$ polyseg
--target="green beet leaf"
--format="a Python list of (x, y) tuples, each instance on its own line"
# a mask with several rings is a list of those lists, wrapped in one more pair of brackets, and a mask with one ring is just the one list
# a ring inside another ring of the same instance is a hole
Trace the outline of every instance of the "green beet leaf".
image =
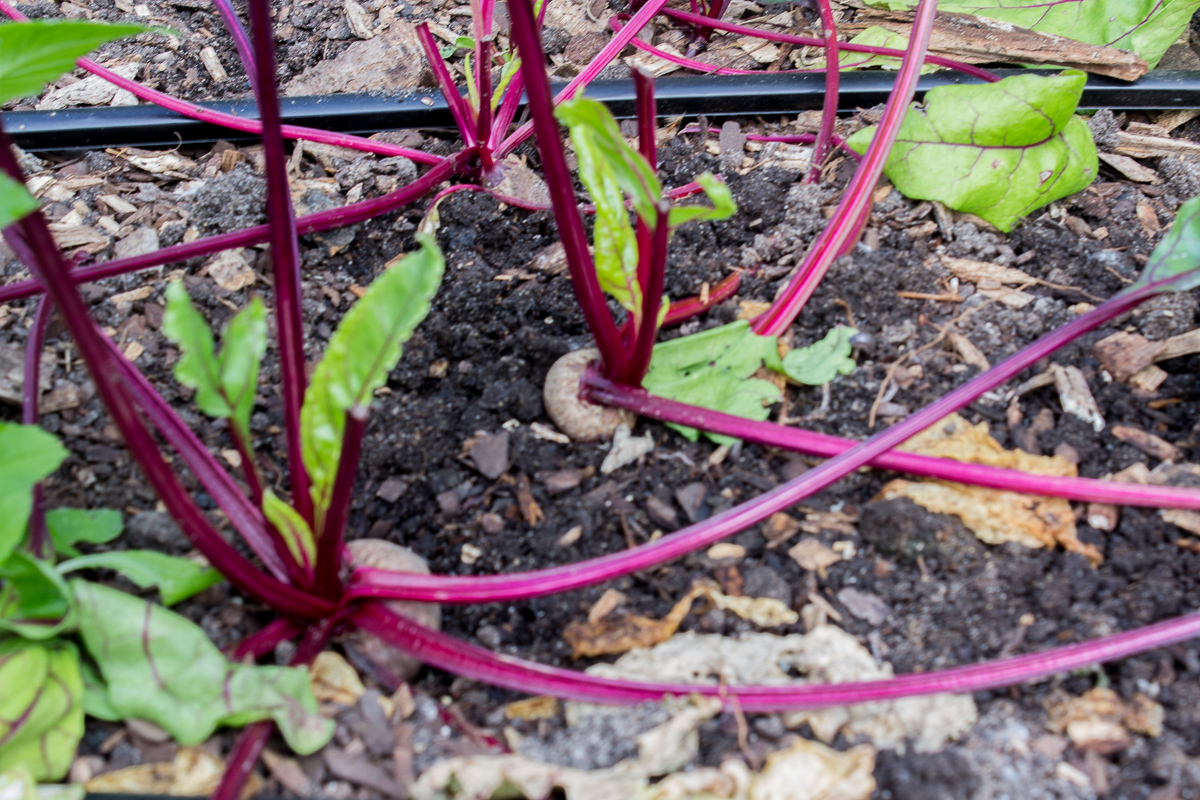
[(67, 773), (84, 730), (83, 687), (78, 654), (73, 646), (65, 642), (37, 643), (10, 640), (0, 643), (0, 695), (0, 773), (16, 768), (24, 768), (38, 781), (59, 780)]
[(45, 517), (47, 526), (55, 552), (62, 556), (71, 557), (81, 555), (75, 545), (80, 543), (97, 544), (105, 544), (117, 538), (123, 530), (123, 518), (120, 511), (112, 509), (84, 509), (60, 508), (47, 511)]
[(673, 229), (684, 223), (695, 221), (718, 221), (727, 219), (737, 212), (737, 206), (727, 185), (711, 173), (706, 172), (696, 177), (696, 181), (701, 187), (708, 200), (712, 202), (713, 206), (693, 205), (676, 206), (669, 210), (669, 225)]
[(230, 419), (241, 437), (247, 435), (261, 360), (266, 349), (267, 331), (265, 307), (259, 298), (255, 298), (230, 321), (224, 332), (221, 355), (216, 356), (213, 336), (209, 324), (191, 302), (181, 281), (169, 283), (166, 293), (167, 301), (162, 328), (165, 335), (180, 347), (181, 355), (175, 367), (175, 376), (183, 385), (196, 389), (195, 404), (208, 416)]
[[(756, 335), (745, 320), (656, 345), (649, 370), (642, 386), (652, 394), (710, 409), (761, 421), (767, 418), (769, 404), (780, 401), (781, 393), (775, 385), (767, 381), (749, 377), (765, 364), (772, 369), (781, 369), (776, 338)], [(700, 433), (695, 429), (668, 423), (691, 441), (695, 441)], [(716, 434), (704, 433), (709, 439), (720, 444), (732, 444), (736, 439)]]
[(850, 355), (853, 348), (850, 339), (859, 332), (852, 328), (839, 325), (833, 329), (821, 340), (811, 345), (789, 351), (782, 361), (782, 372), (795, 382), (810, 385), (820, 385), (830, 382), (837, 376), (851, 373), (856, 367), (856, 363)]
[(1139, 284), (1152, 283), (1178, 276), (1177, 280), (1168, 286), (1170, 291), (1185, 291), (1200, 286), (1200, 196), (1186, 202), (1178, 209), (1174, 223), (1169, 231), (1152, 253), (1139, 280)]
[(312, 531), (305, 519), (289, 505), (282, 500), (271, 490), (267, 488), (263, 497), (263, 511), (265, 516), (283, 538), (293, 558), (297, 563), (309, 568), (316, 563), (316, 544)]
[(171, 611), (116, 590), (75, 579), (71, 583), (79, 608), (79, 629), (89, 655), (95, 661), (107, 686), (111, 709), (124, 718), (136, 717), (156, 722), (183, 745), (196, 745), (206, 740), (220, 725), (242, 725), (273, 718), (290, 747), (299, 754), (313, 753), (330, 740), (335, 725), (321, 716), (305, 669), (299, 668), (267, 667), (229, 662), (196, 624)]
[(187, 559), (148, 550), (127, 550), (86, 555), (71, 559), (58, 565), (57, 570), (59, 574), (64, 575), (77, 570), (102, 568), (114, 570), (142, 588), (158, 587), (165, 605), (170, 606), (182, 601), (222, 581), (223, 577), (214, 568), (202, 566)]
[(389, 373), (401, 356), (402, 346), (430, 310), (430, 302), (441, 282), (445, 261), (433, 238), (419, 234), (420, 249), (393, 262), (372, 284), (365, 295), (351, 308), (332, 337), (322, 359), (313, 372), (301, 413), (301, 432), (304, 463), (312, 481), (312, 498), (319, 515), (328, 508), (343, 442), (346, 412), (355, 406), (369, 404), (376, 389), (383, 386)]
[(33, 96), (41, 93), (46, 85), (74, 69), (76, 60), (84, 56), (100, 44), (149, 30), (143, 26), (126, 24), (114, 25), (82, 21), (41, 20), (30, 22), (0, 24), (0, 105), (15, 97)]
[(112, 722), (122, 722), (122, 717), (111, 705), (108, 698), (108, 688), (98, 670), (94, 665), (87, 661), (82, 661), (81, 665), (84, 684), (84, 693), (83, 702), (85, 715)]
[(56, 469), (68, 454), (54, 436), (36, 427), (0, 422), (0, 563), (4, 560), (24, 538), (32, 506), (32, 488)]
[(5, 174), (0, 173), (0, 230), (36, 211), (39, 207), (38, 201), (32, 196), (24, 185), (14, 180)]
[[(925, 108), (914, 107), (906, 114), (884, 172), (901, 192), (911, 198), (939, 201), (956, 210), (974, 213), (1007, 233), (1022, 216), (1088, 186), (1097, 174), (1098, 159), (1090, 131), (1085, 122), (1074, 114), (1087, 78), (1084, 73), (1071, 70), (1050, 78), (1032, 75), (1014, 76), (992, 84), (936, 87), (927, 94)], [(865, 152), (878, 126), (872, 126), (852, 135), (847, 144), (859, 153)]]
[(28, 639), (43, 640), (54, 637), (74, 624), (74, 607), (72, 595), (66, 584), (50, 563), (18, 551), (11, 554), (0, 566), (0, 631), (10, 631)]
[(0, 772), (0, 800), (84, 800), (85, 790), (82, 784), (39, 784), (31, 771), (23, 767), (15, 767), (10, 769)]
[[(972, 14), (1009, 23), (1044, 33), (1062, 36), (1095, 45), (1106, 45), (1134, 52), (1154, 67), (1186, 28), (1193, 14), (1200, 6), (1200, 0), (1050, 0), (943, 0), (938, 7), (939, 11)], [(917, 0), (867, 0), (868, 4), (898, 10), (917, 5)]]

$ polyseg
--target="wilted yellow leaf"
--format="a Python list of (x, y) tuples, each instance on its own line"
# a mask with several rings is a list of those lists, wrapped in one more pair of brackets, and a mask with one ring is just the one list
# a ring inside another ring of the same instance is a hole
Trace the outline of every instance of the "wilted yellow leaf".
[(322, 651), (309, 668), (314, 696), (321, 702), (333, 702), (352, 707), (365, 693), (366, 689), (354, 668), (338, 653), (331, 651)]
[[(1030, 547), (1052, 547), (1057, 544), (1086, 556), (1094, 565), (1103, 561), (1099, 549), (1078, 541), (1073, 510), (1066, 499), (1031, 495), (947, 482), (916, 482), (895, 479), (883, 487), (878, 499), (908, 498), (931, 512), (956, 515), (979, 539), (991, 545), (1012, 541)], [(957, 415), (951, 415), (904, 444), (901, 449), (919, 454), (1022, 471), (1040, 475), (1073, 477), (1077, 467), (1060, 456), (1048, 457), (1033, 455), (1020, 450), (1004, 450), (988, 432), (986, 422), (973, 426)]]
[(559, 702), (555, 697), (537, 696), (506, 704), (505, 709), (505, 718), (511, 720), (535, 720), (552, 718), (558, 715), (560, 708)]
[[(87, 782), (85, 787), (89, 793), (116, 794), (150, 794), (197, 797), (210, 795), (220, 783), (225, 767), (223, 760), (198, 747), (181, 747), (172, 762), (141, 764), (105, 773)], [(252, 772), (239, 796), (244, 800), (256, 795), (262, 790), (262, 780)]]

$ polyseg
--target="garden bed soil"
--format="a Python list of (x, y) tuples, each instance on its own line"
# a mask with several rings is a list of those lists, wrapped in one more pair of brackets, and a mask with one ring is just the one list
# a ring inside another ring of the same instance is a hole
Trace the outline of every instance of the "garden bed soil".
[[(436, 573), (465, 575), (534, 570), (619, 551), (741, 502), (794, 476), (815, 461), (754, 444), (718, 451), (644, 419), (634, 431), (654, 438), (653, 453), (606, 476), (597, 472), (609, 446), (545, 439), (540, 386), (555, 358), (590, 343), (568, 276), (547, 256), (557, 238), (551, 213), (507, 209), (485, 194), (459, 193), (443, 201), (438, 239), (448, 258), (443, 288), (374, 405), (351, 515), (350, 535), (387, 538), (415, 549)], [(1116, 530), (1104, 533), (1079, 520), (1079, 538), (1104, 553), (1098, 568), (1076, 553), (981, 543), (955, 517), (933, 514), (906, 500), (874, 501), (890, 474), (860, 471), (788, 512), (795, 518), (831, 511), (848, 521), (812, 535), (853, 555), (819, 573), (804, 570), (756, 526), (732, 539), (745, 553), (732, 564), (700, 553), (590, 589), (516, 603), (444, 607), (444, 631), (502, 653), (581, 670), (561, 632), (613, 587), (631, 612), (662, 618), (701, 576), (800, 608), (829, 603), (845, 628), (901, 673), (970, 664), (1127, 630), (1200, 608), (1200, 552), (1175, 544), (1188, 536), (1147, 509), (1123, 509)], [(871, 339), (856, 351), (857, 369), (822, 389), (789, 387), (782, 413), (815, 430), (861, 440), (877, 405), (876, 431), (935, 399), (978, 372), (945, 342), (924, 350), (891, 375), (895, 393), (881, 388), (893, 364), (953, 326), (994, 363), (1133, 280), (1181, 201), (1200, 193), (1200, 168), (1177, 159), (1147, 160), (1165, 182), (1135, 185), (1105, 168), (1095, 186), (1032, 216), (1007, 237), (882, 188), (862, 245), (835, 263), (790, 334), (797, 347), (850, 320)], [(877, 798), (1200, 798), (1200, 643), (1192, 642), (1043, 682), (975, 695), (981, 720), (966, 738), (933, 754), (881, 752), (876, 762)], [(399, 796), (403, 781), (444, 757), (502, 750), (510, 727), (544, 758), (595, 769), (632, 755), (631, 737), (662, 720), (652, 708), (631, 711), (579, 749), (562, 719), (509, 720), (504, 706), (522, 696), (424, 669), (408, 717), (381, 724), (368, 707), (376, 694), (339, 713), (339, 733), (326, 753), (298, 761), (309, 788), (325, 798)], [(962, 412), (1008, 447), (1077, 457), (1081, 475), (1098, 478), (1153, 459), (1110, 434), (1118, 423), (1155, 433), (1179, 449), (1185, 462), (1199, 462), (1197, 355), (1161, 363), (1167, 379), (1152, 393), (1107, 378), (1090, 347), (1118, 329), (1162, 340), (1196, 325), (1197, 297), (1192, 293), (1157, 300), (1050, 357), (1082, 370), (1108, 426), (1101, 433), (1063, 410), (1053, 386), (1024, 394), (1016, 416), (999, 390)], [(769, 144), (724, 171), (740, 210), (730, 221), (687, 225), (673, 239), (665, 289), (672, 299), (698, 294), (738, 268), (747, 269), (738, 296), (682, 327), (686, 333), (735, 320), (744, 301), (771, 301), (824, 223), (851, 170), (846, 160), (818, 186), (802, 186), (803, 172), (781, 169)], [(158, 245), (262, 222), (256, 149), (217, 145), (167, 177), (131, 165), (125, 152), (51, 155), (44, 166), (65, 187), (100, 179), (46, 204), (50, 220), (92, 227), (112, 219), (116, 247), (151, 228)], [(125, 452), (57, 320), (48, 341), (56, 362), (47, 379), (62, 407), (42, 419), (73, 453), (48, 484), (49, 504), (119, 508), (130, 517), (121, 545), (189, 551)], [(181, 275), (195, 301), (218, 326), (255, 293), (271, 297), (264, 253), (245, 250), (248, 286), (203, 259), (82, 287), (99, 320), (215, 453), (231, 448), (224, 426), (201, 417), (169, 372), (178, 354), (160, 333), (166, 279)], [(350, 228), (304, 237), (306, 355), (314, 362), (357, 293), (396, 255), (409, 251), (425, 206), (421, 204)], [(1128, 701), (1140, 692), (1163, 705), (1164, 732), (1104, 757), (1082, 751), (1046, 729), (1046, 705), (1056, 693), (1078, 694), (1108, 684)], [(405, 178), (407, 164), (310, 150), (296, 165), (300, 205), (317, 212), (357, 189), (365, 198)], [(730, 756), (755, 762), (811, 730), (788, 731), (777, 715), (752, 715), (740, 746), (737, 714), (725, 713), (702, 725), (700, 763), (715, 765)], [(174, 746), (139, 727), (89, 722), (76, 777), (173, 757)], [(222, 647), (261, 627), (271, 615), (220, 585), (182, 606)], [(942, 256), (1014, 265), (1048, 284), (1026, 287), (1034, 302), (1020, 309), (989, 301), (970, 283), (952, 281)], [(284, 491), (279, 380), (273, 350), (268, 355), (251, 429), (269, 479)], [(719, 167), (714, 138), (678, 134), (663, 144), (661, 174), (669, 187)], [(689, 614), (680, 629), (737, 636), (755, 627), (730, 612)], [(499, 479), (485, 478), (468, 451), (477, 437), (507, 435)], [(16, 302), (0, 310), (0, 349), (23, 345), (33, 306)], [(879, 625), (859, 618), (838, 596), (850, 587), (876, 596), (888, 609)], [(296, 792), (296, 776), (276, 768), (265, 786), (270, 794)], [(350, 646), (346, 648), (368, 685), (390, 695)], [(26, 276), (0, 247), (4, 282)], [(450, 140), (426, 134), (422, 147), (448, 153)], [(123, 214), (100, 197), (115, 193), (137, 209)], [(746, 130), (779, 131), (778, 124), (743, 119)], [(1200, 124), (1192, 121), (1171, 135), (1195, 140)], [(216, 509), (210, 498), (185, 476), (202, 507)], [(904, 299), (899, 293), (956, 297), (960, 300)], [(232, 737), (226, 733), (211, 744), (227, 753)], [(527, 145), (520, 152), (536, 170), (537, 152)], [(16, 408), (0, 406), (3, 419), (18, 419)], [(530, 496), (543, 516), (530, 524)], [(804, 632), (800, 623), (772, 633)]]

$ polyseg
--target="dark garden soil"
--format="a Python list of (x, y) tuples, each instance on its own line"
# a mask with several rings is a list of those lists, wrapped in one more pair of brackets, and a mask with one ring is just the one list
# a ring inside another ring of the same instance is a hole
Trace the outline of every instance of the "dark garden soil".
[[(507, 209), (486, 195), (461, 192), (442, 202), (439, 241), (448, 257), (444, 285), (374, 407), (349, 531), (404, 543), (426, 558), (435, 573), (464, 575), (532, 570), (616, 552), (730, 507), (799, 474), (813, 461), (753, 444), (720, 453), (655, 423), (639, 421), (635, 433), (653, 436), (654, 452), (607, 476), (597, 472), (609, 445), (561, 443), (545, 437), (540, 385), (554, 359), (590, 341), (566, 274), (545, 256), (558, 237), (550, 213)], [(1175, 544), (1188, 535), (1149, 510), (1123, 509), (1116, 530), (1104, 533), (1079, 520), (1079, 538), (1100, 548), (1105, 560), (1095, 569), (1078, 553), (981, 544), (956, 517), (932, 514), (907, 500), (872, 501), (890, 474), (864, 471), (844, 480), (789, 513), (840, 512), (852, 527), (816, 531), (818, 539), (851, 555), (822, 574), (804, 570), (756, 526), (733, 539), (746, 553), (733, 564), (700, 554), (588, 590), (517, 603), (443, 608), (444, 631), (506, 654), (580, 669), (561, 633), (611, 587), (623, 592), (628, 611), (661, 618), (699, 576), (800, 609), (817, 597), (842, 617), (838, 623), (902, 673), (942, 668), (1039, 650), (1141, 626), (1200, 608), (1200, 552)], [(856, 351), (858, 368), (828, 389), (789, 387), (785, 407), (771, 409), (815, 430), (863, 439), (875, 405), (879, 430), (977, 374), (946, 341), (912, 356), (883, 388), (892, 365), (954, 324), (993, 364), (1132, 280), (1159, 238), (1140, 204), (1165, 228), (1181, 200), (1200, 194), (1200, 168), (1178, 159), (1147, 160), (1164, 179), (1158, 186), (1135, 184), (1105, 169), (1095, 186), (1028, 219), (1007, 237), (888, 191), (877, 204), (862, 245), (837, 262), (793, 328), (794, 345), (808, 344), (849, 319), (871, 339)], [(1192, 642), (1050, 681), (975, 695), (981, 720), (965, 739), (935, 754), (878, 754), (877, 798), (1200, 798), (1200, 643)], [(502, 751), (506, 726), (540, 743), (537, 756), (592, 769), (633, 754), (632, 736), (661, 721), (654, 713), (632, 712), (579, 750), (562, 720), (509, 721), (504, 706), (521, 696), (425, 669), (414, 683), (415, 712), (393, 724), (357, 706), (340, 712), (335, 756), (302, 758), (304, 774), (320, 796), (372, 798), (399, 792), (345, 765), (369, 763), (400, 780), (446, 756)], [(1160, 340), (1196, 327), (1197, 297), (1191, 293), (1154, 302), (1051, 357), (1082, 370), (1108, 426), (1101, 434), (1063, 410), (1053, 385), (1026, 393), (1012, 415), (1005, 386), (962, 412), (972, 422), (986, 421), (1004, 447), (1077, 458), (1081, 475), (1098, 478), (1153, 459), (1110, 435), (1115, 424), (1148, 430), (1179, 448), (1184, 462), (1200, 463), (1200, 355), (1162, 362), (1168, 378), (1152, 393), (1109, 379), (1092, 353), (1092, 343), (1120, 329)], [(673, 239), (665, 290), (672, 299), (698, 294), (737, 268), (748, 269), (738, 295), (682, 329), (688, 333), (734, 320), (741, 301), (769, 301), (786, 281), (838, 198), (852, 165), (845, 161), (818, 186), (802, 186), (803, 173), (773, 167), (772, 145), (746, 152), (743, 169), (724, 172), (740, 208), (734, 219), (684, 226)], [(170, 178), (131, 166), (119, 152), (44, 156), (57, 180), (103, 178), (45, 206), (52, 221), (93, 227), (115, 218), (117, 246), (147, 225), (165, 247), (193, 230), (206, 235), (263, 221), (254, 150), (220, 144)], [(190, 549), (133, 467), (57, 321), (49, 339), (56, 361), (48, 381), (62, 407), (42, 420), (73, 452), (48, 486), (50, 505), (123, 508), (130, 520), (120, 546), (148, 546), (183, 554)], [(257, 282), (242, 288), (206, 272), (207, 258), (82, 287), (97, 316), (215, 453), (231, 447), (225, 429), (197, 413), (169, 372), (178, 355), (161, 334), (162, 291), (170, 274), (181, 273), (194, 299), (218, 326), (255, 293), (270, 297), (265, 255), (248, 250)], [(358, 291), (395, 256), (410, 250), (425, 204), (303, 241), (306, 354), (315, 361)], [(1144, 693), (1165, 709), (1164, 733), (1107, 756), (1086, 753), (1046, 730), (1046, 703), (1055, 692), (1077, 694), (1108, 684), (1127, 700)], [(356, 186), (365, 198), (407, 178), (397, 162), (310, 153), (296, 166), (307, 189), (298, 202), (313, 212), (338, 203)], [(140, 762), (169, 760), (174, 748), (140, 728), (94, 723), (79, 751), (91, 775)], [(701, 728), (701, 762), (716, 765), (729, 755), (756, 761), (794, 736), (775, 715), (750, 715), (748, 740), (739, 748), (736, 716), (723, 713)], [(941, 255), (1016, 266), (1048, 284), (1027, 287), (1034, 302), (1020, 309), (989, 301), (969, 283), (952, 281)], [(222, 647), (263, 626), (270, 613), (218, 586), (181, 607)], [(277, 366), (269, 352), (252, 427), (258, 452), (277, 491), (285, 488)], [(676, 187), (719, 164), (700, 136), (679, 134), (662, 146), (663, 182)], [(508, 436), (499, 479), (486, 479), (466, 451), (476, 436)], [(0, 353), (24, 343), (33, 306), (19, 303), (0, 308)], [(728, 611), (688, 616), (681, 629), (736, 636), (755, 627)], [(877, 596), (888, 608), (880, 625), (859, 618), (838, 596), (848, 587)], [(337, 52), (344, 38), (332, 37), (280, 69), (293, 73)], [(195, 28), (201, 15), (221, 45), (220, 23), (208, 10), (172, 0)], [(8, 283), (26, 275), (0, 245), (0, 275)], [(369, 685), (391, 695), (352, 647), (344, 648)], [(202, 80), (162, 88), (190, 98), (212, 93)], [(123, 215), (99, 198), (114, 193), (138, 209)], [(296, 789), (277, 774), (266, 783), (270, 795)], [(1172, 134), (1200, 141), (1200, 124), (1192, 121)], [(427, 134), (425, 148), (448, 153), (450, 142)], [(530, 525), (526, 487), (545, 518)], [(899, 292), (959, 297), (952, 301), (901, 298)], [(185, 475), (205, 509), (216, 505)], [(15, 407), (0, 405), (2, 419), (18, 419)], [(536, 169), (536, 151), (520, 151)]]

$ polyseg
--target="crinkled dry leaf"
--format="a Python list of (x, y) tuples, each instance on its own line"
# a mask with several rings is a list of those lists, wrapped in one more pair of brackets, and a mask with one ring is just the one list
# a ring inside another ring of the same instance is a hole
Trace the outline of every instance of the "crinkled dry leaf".
[[(1049, 498), (946, 482), (913, 482), (896, 479), (883, 487), (878, 499), (908, 498), (930, 511), (958, 516), (977, 537), (990, 545), (1014, 541), (1029, 547), (1051, 547), (1058, 543), (1069, 550), (1083, 554), (1096, 565), (1102, 560), (1099, 549), (1078, 541), (1073, 512), (1069, 503), (1061, 498)], [(1076, 466), (1060, 456), (1047, 457), (1033, 455), (1020, 450), (1004, 450), (988, 432), (987, 423), (972, 426), (956, 413), (944, 419), (902, 445), (901, 449), (919, 454), (1052, 476), (1076, 476)]]
[[(225, 762), (199, 747), (181, 747), (172, 762), (141, 764), (105, 773), (87, 782), (85, 786), (89, 793), (118, 794), (153, 794), (177, 796), (207, 796), (217, 788), (224, 772)], [(243, 800), (253, 797), (262, 790), (262, 782), (256, 774), (251, 773), (240, 795)]]
[(560, 704), (556, 697), (537, 696), (510, 703), (505, 706), (505, 718), (511, 720), (534, 720), (554, 718), (559, 714)]
[(826, 568), (842, 560), (842, 556), (824, 544), (814, 536), (807, 536), (794, 546), (788, 550), (788, 555), (796, 561), (803, 569), (816, 572), (824, 577)]
[(875, 747), (866, 744), (855, 746), (843, 753), (816, 742), (799, 739), (788, 749), (775, 752), (769, 755), (762, 773), (754, 778), (750, 792), (752, 800), (867, 800), (874, 790)]
[(326, 650), (319, 654), (309, 668), (314, 696), (321, 702), (333, 702), (352, 707), (365, 693), (366, 689), (354, 668), (338, 653)]
[(723, 593), (716, 585), (706, 581), (698, 581), (684, 598), (680, 599), (666, 616), (660, 620), (633, 614), (615, 613), (609, 608), (604, 615), (589, 614), (587, 621), (569, 623), (562, 636), (572, 645), (572, 658), (620, 654), (636, 648), (647, 648), (668, 640), (673, 636), (697, 598), (706, 597), (716, 608), (729, 611), (761, 627), (771, 627), (797, 623), (799, 616), (779, 600), (772, 598), (731, 597)]
[(1097, 687), (1076, 698), (1058, 694), (1047, 703), (1047, 728), (1055, 733), (1065, 733), (1077, 747), (1107, 755), (1127, 749), (1133, 742), (1129, 732), (1140, 733), (1153, 738), (1161, 735), (1164, 715), (1162, 706), (1139, 692), (1131, 703), (1126, 703), (1116, 692), (1107, 688)]
[[(589, 675), (661, 682), (744, 685), (753, 684), (778, 685), (814, 683), (838, 683), (892, 678), (891, 664), (880, 664), (852, 635), (827, 624), (808, 633), (780, 636), (764, 633), (743, 633), (738, 639), (684, 632), (653, 648), (631, 651), (612, 664), (598, 664), (588, 669)], [(852, 741), (868, 740), (881, 748), (895, 748), (902, 751), (910, 741), (918, 752), (932, 752), (969, 731), (976, 719), (975, 703), (969, 696), (942, 695), (787, 714), (784, 721), (793, 728), (808, 723), (820, 739), (830, 743), (840, 731)], [(806, 676), (799, 681), (793, 675)]]

